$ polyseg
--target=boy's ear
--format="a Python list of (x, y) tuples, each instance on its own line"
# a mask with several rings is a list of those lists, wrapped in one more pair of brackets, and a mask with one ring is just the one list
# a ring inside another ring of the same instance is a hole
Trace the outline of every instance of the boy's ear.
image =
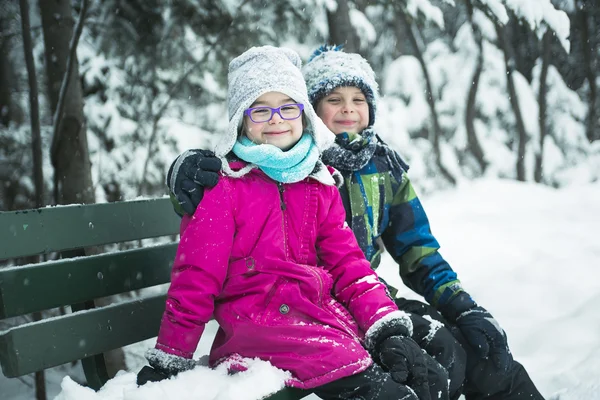
[(314, 110), (317, 115), (318, 115), (318, 111), (320, 106), (324, 100), (324, 99), (325, 98), (321, 99), (315, 104), (314, 105)]

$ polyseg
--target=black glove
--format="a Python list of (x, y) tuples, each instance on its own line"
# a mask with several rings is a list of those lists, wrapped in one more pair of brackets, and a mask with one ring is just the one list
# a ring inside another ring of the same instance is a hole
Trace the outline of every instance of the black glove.
[(420, 400), (430, 400), (429, 384), (428, 379), (428, 367), (425, 355), (417, 343), (409, 337), (405, 336), (392, 336), (383, 340), (378, 347), (377, 356), (382, 367), (390, 372), (392, 379), (397, 382), (408, 386), (413, 389), (418, 396)]
[(507, 371), (512, 363), (512, 356), (507, 342), (507, 338), (505, 333), (498, 323), (488, 311), (482, 307), (477, 305), (473, 299), (465, 292), (461, 292), (440, 308), (440, 311), (445, 318), (456, 325), (479, 357), (483, 359), (491, 358), (497, 368), (503, 371)]
[(167, 174), (166, 183), (172, 196), (177, 202), (179, 207), (175, 207), (180, 216), (183, 212), (189, 215), (193, 215), (203, 196), (204, 191), (204, 187), (214, 187), (218, 181), (218, 174), (222, 165), (221, 160), (215, 156), (213, 152), (207, 150), (196, 149), (186, 151), (177, 157), (172, 164)]
[(181, 372), (193, 369), (197, 364), (195, 360), (186, 358), (171, 354), (155, 348), (147, 350), (145, 356), (151, 366), (146, 366), (141, 369), (137, 376), (137, 385), (143, 385), (149, 381), (154, 382), (160, 381), (176, 375)]

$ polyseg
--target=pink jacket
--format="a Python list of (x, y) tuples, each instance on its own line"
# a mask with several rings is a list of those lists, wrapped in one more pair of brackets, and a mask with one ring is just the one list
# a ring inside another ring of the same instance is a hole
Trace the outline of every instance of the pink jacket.
[[(173, 268), (171, 284), (156, 347), (168, 353), (191, 358), (206, 324), (214, 316), (220, 327), (210, 352), (210, 365), (215, 365), (227, 359), (239, 356), (269, 360), (275, 367), (292, 372), (293, 378), (287, 385), (303, 388), (313, 388), (362, 371), (372, 364), (372, 359), (362, 344), (365, 332), (377, 321), (397, 309), (362, 253), (351, 230), (345, 222), (345, 212), (337, 188), (309, 178), (295, 184), (281, 184), (270, 179), (261, 170), (255, 169), (241, 178), (222, 177), (214, 188), (206, 190), (203, 199), (193, 217), (184, 217), (181, 226), (181, 238)], [(239, 168), (241, 163), (230, 166)]]

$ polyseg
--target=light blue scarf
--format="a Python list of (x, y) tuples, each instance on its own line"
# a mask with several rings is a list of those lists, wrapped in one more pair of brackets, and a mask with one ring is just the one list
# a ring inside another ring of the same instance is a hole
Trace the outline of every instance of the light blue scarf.
[(263, 144), (257, 145), (245, 136), (237, 140), (232, 150), (234, 154), (244, 161), (257, 165), (263, 171), (271, 178), (279, 182), (286, 183), (292, 183), (301, 181), (309, 175), (314, 169), (316, 164), (319, 159), (319, 153), (313, 138), (310, 134), (304, 133), (298, 142), (292, 148), (285, 152), (273, 145), (269, 144)]

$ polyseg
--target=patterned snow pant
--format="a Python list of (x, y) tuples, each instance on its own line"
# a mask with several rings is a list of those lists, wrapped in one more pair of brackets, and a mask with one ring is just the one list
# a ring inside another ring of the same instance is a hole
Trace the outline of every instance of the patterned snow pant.
[(490, 359), (482, 359), (477, 356), (458, 328), (447, 323), (438, 311), (430, 305), (417, 301), (400, 298), (395, 301), (400, 309), (409, 313), (413, 323), (413, 339), (447, 370), (450, 380), (450, 399), (457, 399), (462, 392), (467, 400), (544, 400), (522, 365), (515, 360), (506, 373), (498, 370)]
[[(324, 400), (342, 399), (351, 400), (418, 400), (422, 398), (419, 394), (418, 388), (414, 391), (407, 386), (394, 381), (389, 373), (384, 371), (379, 365), (374, 364), (370, 367), (361, 373), (334, 381), (315, 389), (315, 394)], [(429, 388), (420, 388), (423, 390), (428, 390), (431, 396), (435, 395), (432, 399), (437, 399), (440, 392), (437, 390), (446, 388), (442, 400), (447, 397), (447, 375), (440, 365), (431, 360), (435, 365), (428, 365), (428, 370), (431, 366), (434, 370), (430, 370), (429, 377), (432, 381)]]
[[(462, 335), (458, 328), (447, 323), (441, 315), (432, 307), (422, 302), (400, 298), (395, 301), (400, 309), (409, 313), (413, 324), (413, 339), (438, 363), (428, 364), (429, 391), (431, 399), (456, 400), (463, 394), (467, 400), (544, 400), (522, 365), (514, 360), (508, 371), (503, 373), (496, 368), (490, 359), (485, 360), (478, 357)], [(361, 373), (335, 381), (317, 388), (314, 393), (322, 399), (391, 400), (417, 400), (420, 396), (391, 379), (391, 375), (376, 364)]]

